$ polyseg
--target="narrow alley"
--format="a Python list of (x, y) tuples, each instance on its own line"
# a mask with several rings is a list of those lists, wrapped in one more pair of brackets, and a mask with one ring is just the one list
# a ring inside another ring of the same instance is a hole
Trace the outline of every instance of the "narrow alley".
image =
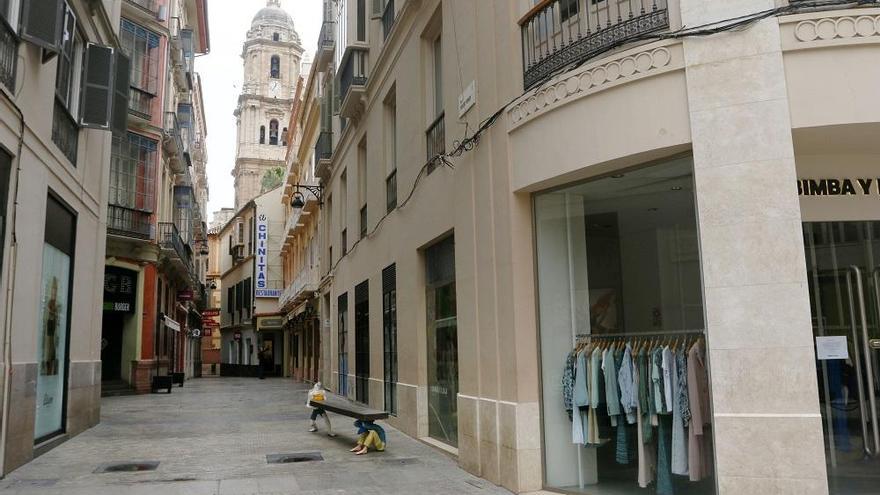
[[(357, 457), (348, 452), (356, 437), (350, 418), (330, 415), (337, 437), (308, 432), (308, 410), (305, 406), (306, 385), (293, 385), (288, 379), (206, 378), (188, 381), (169, 395), (142, 395), (103, 398), (101, 423), (22, 467), (0, 482), (0, 494), (129, 495), (160, 494), (164, 495), (325, 494), (488, 494), (509, 492), (460, 470), (452, 459), (388, 426), (388, 451)], [(269, 464), (266, 457), (275, 454), (310, 453), (319, 452), (323, 461)], [(146, 464), (159, 462), (155, 470), (99, 473), (100, 469), (118, 463)]]

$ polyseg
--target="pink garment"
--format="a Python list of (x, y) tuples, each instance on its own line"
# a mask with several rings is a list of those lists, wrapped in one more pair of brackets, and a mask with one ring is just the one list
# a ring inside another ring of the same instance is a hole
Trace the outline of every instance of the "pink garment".
[(692, 346), (688, 352), (688, 397), (691, 414), (690, 426), (688, 430), (688, 452), (689, 474), (691, 481), (699, 481), (711, 474), (712, 466), (711, 448), (707, 436), (711, 434), (708, 426), (711, 421), (710, 413), (708, 376), (705, 361), (705, 352), (701, 341)]

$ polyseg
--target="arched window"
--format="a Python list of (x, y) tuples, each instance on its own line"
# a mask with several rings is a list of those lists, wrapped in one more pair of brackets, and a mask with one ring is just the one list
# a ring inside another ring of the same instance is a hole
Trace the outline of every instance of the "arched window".
[(289, 128), (285, 127), (283, 129), (281, 138), (282, 142), (282, 146), (287, 146), (288, 138), (288, 129)]
[(273, 55), (271, 58), (270, 77), (276, 79), (280, 78), (280, 57), (277, 55)]
[(280, 34), (276, 32), (274, 32), (272, 37), (273, 41), (280, 41)]
[(265, 126), (261, 126), (260, 129), (259, 143), (261, 144), (265, 144), (265, 130), (266, 132)]
[(278, 145), (278, 121), (274, 119), (270, 120), (269, 133), (269, 145)]

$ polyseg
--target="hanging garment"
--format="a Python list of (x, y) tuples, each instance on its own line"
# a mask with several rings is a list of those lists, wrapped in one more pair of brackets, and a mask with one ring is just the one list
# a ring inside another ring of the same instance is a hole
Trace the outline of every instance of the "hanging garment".
[(689, 475), (691, 481), (700, 481), (711, 474), (712, 457), (707, 441), (707, 426), (710, 422), (709, 396), (708, 377), (705, 364), (705, 357), (701, 343), (697, 341), (688, 352), (688, 387), (691, 418), (688, 433), (688, 440)]
[(687, 402), (686, 365), (683, 351), (679, 350), (675, 354), (672, 368), (673, 386), (673, 414), (672, 437), (672, 473), (679, 475), (688, 475), (688, 463), (686, 422), (685, 417), (690, 415)]
[(664, 413), (673, 413), (674, 381), (672, 376), (675, 376), (673, 371), (674, 363), (674, 355), (668, 346), (663, 348), (662, 355), (663, 382), (664, 398)]
[(572, 431), (572, 442), (576, 444), (583, 444), (586, 442), (585, 427), (587, 419), (587, 409), (589, 405), (589, 396), (586, 361), (586, 350), (577, 354), (576, 361), (572, 399), (573, 412)]
[[(654, 451), (650, 442), (645, 437), (645, 426), (648, 426), (647, 431), (650, 431), (650, 424), (645, 425), (649, 415), (642, 409), (643, 402), (647, 405), (647, 400), (643, 401), (640, 400), (637, 404), (637, 445), (638, 467), (638, 483), (641, 488), (646, 488), (652, 482), (655, 466)], [(635, 377), (634, 385), (637, 390), (645, 390), (644, 379), (641, 373), (637, 373)], [(645, 363), (644, 351), (636, 355), (636, 363)]]
[(570, 420), (572, 417), (572, 399), (574, 380), (574, 369), (577, 355), (575, 350), (572, 350), (568, 355), (563, 370), (561, 382), (563, 402), (564, 408), (567, 412)]
[(601, 371), (602, 351), (598, 346), (592, 352), (590, 358), (590, 365), (588, 369), (589, 386), (590, 394), (590, 403), (586, 434), (586, 444), (591, 445), (597, 445), (601, 443), (598, 426), (598, 417), (600, 404), (604, 397), (601, 393), (602, 377)]
[(656, 495), (673, 495), (673, 489), (671, 471), (671, 426), (672, 418), (668, 415), (659, 415), (658, 434), (657, 465), (657, 478)]
[[(629, 432), (624, 420), (625, 416), (621, 414), (616, 426), (617, 430), (616, 457), (616, 461), (620, 464), (629, 464), (633, 459), (635, 455), (630, 441)], [(626, 352), (623, 348), (613, 351), (613, 358), (616, 368), (619, 370), (624, 364)]]
[(663, 347), (656, 347), (651, 353), (651, 369), (652, 387), (654, 394), (654, 402), (656, 414), (662, 414), (666, 412), (664, 399), (665, 395), (663, 387), (664, 382), (663, 377), (662, 361)]
[(637, 419), (637, 391), (634, 385), (634, 372), (631, 346), (628, 343), (624, 348), (618, 371), (619, 398), (621, 405), (621, 409), (626, 418), (627, 424), (635, 424)]
[(610, 417), (611, 425), (616, 427), (617, 423), (617, 416), (621, 414), (617, 378), (617, 367), (615, 363), (614, 349), (607, 349), (603, 352), (602, 367), (605, 380), (606, 403), (608, 416)]
[(653, 402), (650, 396), (650, 391), (653, 387), (651, 386), (648, 371), (648, 349), (643, 349), (636, 355), (636, 367), (638, 371), (638, 396), (639, 416), (641, 420), (641, 431), (644, 443), (651, 442), (653, 436), (653, 430), (651, 418), (654, 415), (653, 410)]

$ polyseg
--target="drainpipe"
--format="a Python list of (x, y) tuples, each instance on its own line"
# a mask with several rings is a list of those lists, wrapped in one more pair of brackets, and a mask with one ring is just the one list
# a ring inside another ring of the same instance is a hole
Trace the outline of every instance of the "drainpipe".
[(9, 413), (11, 404), (10, 400), (12, 367), (11, 369), (12, 314), (17, 255), (16, 223), (18, 203), (19, 186), (21, 171), (21, 163), (25, 126), (24, 116), (21, 110), (6, 91), (0, 89), (0, 93), (7, 102), (17, 113), (19, 120), (19, 132), (16, 155), (14, 158), (16, 163), (12, 210), (10, 215), (11, 231), (11, 242), (9, 256), (9, 279), (5, 301), (6, 313), (3, 328), (4, 356), (4, 366), (2, 412), (2, 419), (0, 425), (0, 479), (4, 478), (7, 469), (6, 462), (6, 449), (8, 434)]

